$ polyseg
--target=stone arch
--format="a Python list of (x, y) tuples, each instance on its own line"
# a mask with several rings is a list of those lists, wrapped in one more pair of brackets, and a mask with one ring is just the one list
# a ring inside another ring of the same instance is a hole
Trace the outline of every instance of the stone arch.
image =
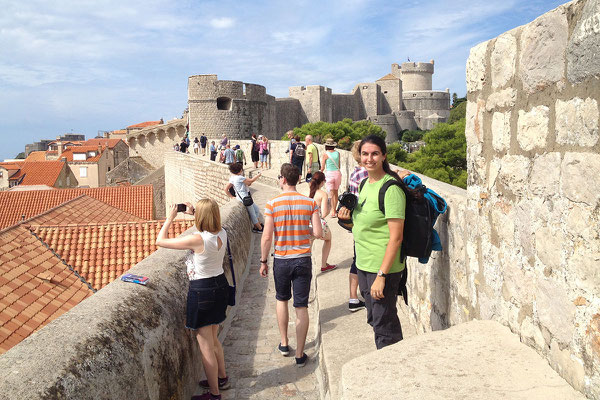
[(154, 145), (156, 141), (156, 134), (153, 130), (152, 132), (149, 132), (147, 136), (147, 140), (150, 145)]
[(157, 138), (159, 142), (164, 143), (165, 137), (166, 137), (166, 133), (165, 133), (164, 129), (159, 129), (157, 134)]
[(175, 128), (171, 127), (167, 129), (167, 136), (173, 141), (177, 140), (176, 139), (176, 133)]
[(145, 148), (146, 146), (146, 136), (144, 135), (139, 135), (137, 138), (138, 144), (139, 142), (140, 147)]
[(179, 138), (183, 138), (185, 136), (186, 130), (185, 126), (181, 125), (178, 125), (176, 128), (177, 132), (177, 136), (179, 136)]
[(135, 150), (136, 144), (137, 146), (137, 141), (135, 137), (131, 137), (128, 139), (128, 143), (130, 148)]

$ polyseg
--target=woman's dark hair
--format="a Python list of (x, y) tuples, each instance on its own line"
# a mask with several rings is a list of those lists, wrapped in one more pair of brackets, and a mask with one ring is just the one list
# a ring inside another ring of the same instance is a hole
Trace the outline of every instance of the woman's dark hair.
[[(396, 172), (392, 171), (386, 157), (383, 161), (382, 166), (385, 173), (390, 175), (399, 182), (401, 186), (407, 194), (413, 198), (418, 199), (422, 198), (423, 194), (417, 190), (409, 188), (399, 176)], [(358, 153), (361, 154), (362, 146), (366, 143), (370, 143), (375, 145), (379, 147), (383, 155), (387, 155), (387, 149), (386, 144), (384, 139), (376, 135), (370, 135), (362, 139), (358, 148)]]
[(312, 178), (309, 185), (310, 185), (310, 191), (309, 196), (310, 198), (314, 198), (316, 192), (320, 184), (325, 180), (325, 176), (323, 172), (320, 171), (316, 171), (312, 176)]
[(256, 139), (256, 135), (254, 132), (252, 135), (252, 139)]
[(243, 168), (242, 164), (237, 162), (235, 162), (231, 164), (230, 163), (229, 168), (230, 172), (234, 174), (237, 174), (241, 172)]

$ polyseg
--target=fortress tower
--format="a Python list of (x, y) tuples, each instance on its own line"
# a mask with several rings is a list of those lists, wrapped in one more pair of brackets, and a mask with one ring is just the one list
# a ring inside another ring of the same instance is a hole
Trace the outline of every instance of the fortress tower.
[(274, 97), (266, 95), (266, 90), (264, 86), (236, 81), (218, 80), (217, 75), (195, 75), (188, 78), (189, 127), (191, 136), (199, 136), (203, 133), (210, 138), (219, 138), (224, 132), (229, 138), (236, 139), (250, 138), (252, 133), (261, 134), (270, 134), (274, 129), (274, 117), (269, 109), (268, 104), (274, 101)]
[(401, 67), (397, 64), (392, 64), (392, 74), (402, 80), (403, 88), (404, 91), (413, 91), (432, 90), (432, 76), (434, 72), (434, 60), (432, 60), (428, 63), (418, 62), (420, 63), (408, 62), (402, 63)]

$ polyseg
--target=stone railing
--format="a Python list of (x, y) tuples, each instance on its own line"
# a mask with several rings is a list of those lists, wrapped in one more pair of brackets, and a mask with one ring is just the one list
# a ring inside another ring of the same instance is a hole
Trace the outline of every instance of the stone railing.
[[(0, 356), (0, 399), (188, 399), (197, 389), (197, 383), (202, 374), (201, 360), (196, 339), (185, 327), (185, 305), (187, 278), (184, 262), (187, 252), (165, 249), (160, 249), (132, 268), (129, 272), (150, 277), (149, 284), (145, 286), (115, 281)], [(229, 233), (238, 283), (242, 281), (252, 243), (251, 226), (245, 208), (238, 202), (231, 202), (221, 208), (223, 226)], [(229, 264), (226, 256), (223, 266), (229, 276)], [(225, 327), (235, 315), (230, 312)]]

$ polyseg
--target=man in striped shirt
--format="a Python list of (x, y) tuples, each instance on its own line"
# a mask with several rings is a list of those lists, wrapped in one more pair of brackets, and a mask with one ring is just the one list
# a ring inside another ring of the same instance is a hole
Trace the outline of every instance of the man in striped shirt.
[(292, 297), (293, 288), (293, 305), (296, 311), (296, 337), (297, 341), (296, 356), (296, 365), (300, 367), (305, 365), (307, 358), (304, 349), (309, 324), (308, 309), (308, 300), (312, 275), (311, 248), (311, 222), (313, 236), (320, 238), (322, 233), (318, 204), (312, 199), (297, 192), (296, 187), (300, 174), (298, 168), (288, 163), (281, 165), (279, 183), (283, 192), (268, 202), (265, 208), (264, 217), (265, 221), (261, 244), (261, 258), (260, 274), (265, 278), (268, 274), (268, 256), (274, 236), (275, 240), (274, 247), (273, 273), (275, 283), (277, 304), (276, 310), (281, 339), (278, 349), (285, 356), (289, 355), (288, 336), (288, 302)]

